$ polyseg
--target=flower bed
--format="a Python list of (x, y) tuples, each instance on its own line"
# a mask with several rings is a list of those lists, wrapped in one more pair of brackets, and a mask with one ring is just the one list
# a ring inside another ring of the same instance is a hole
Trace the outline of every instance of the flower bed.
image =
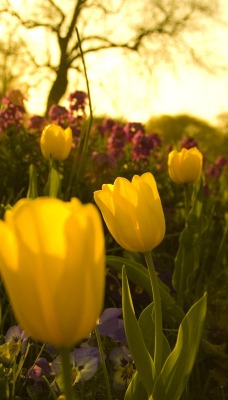
[(0, 399), (62, 399), (65, 392), (66, 399), (81, 399), (182, 400), (225, 399), (227, 395), (227, 202), (227, 158), (218, 156), (212, 163), (206, 154), (202, 154), (195, 140), (185, 138), (172, 149), (157, 132), (147, 132), (146, 127), (139, 122), (124, 122), (107, 119), (93, 122), (87, 114), (88, 98), (86, 93), (77, 91), (69, 96), (69, 109), (57, 105), (52, 107), (47, 117), (34, 116), (29, 118), (26, 114), (20, 92), (14, 90), (5, 100), (0, 114), (1, 218), (0, 228), (1, 244), (0, 256), (1, 290)]

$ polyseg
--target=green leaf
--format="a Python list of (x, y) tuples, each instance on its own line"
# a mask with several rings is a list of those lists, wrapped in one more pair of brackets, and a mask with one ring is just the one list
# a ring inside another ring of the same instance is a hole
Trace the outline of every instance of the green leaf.
[(208, 221), (203, 213), (202, 184), (201, 184), (194, 200), (192, 208), (188, 215), (185, 226), (180, 236), (179, 242), (179, 246), (175, 260), (175, 267), (172, 282), (181, 303), (184, 297), (191, 291), (190, 284), (190, 280), (194, 273), (199, 269), (201, 250), (203, 247), (203, 235), (208, 227)]
[(125, 395), (124, 400), (148, 400), (148, 395), (139, 377), (139, 375), (137, 371), (136, 371), (125, 393)]
[[(148, 294), (152, 301), (152, 294), (151, 287), (148, 270), (145, 266), (140, 263), (136, 262), (132, 260), (121, 257), (113, 256), (106, 256), (106, 263), (111, 267), (120, 273), (122, 271), (122, 267), (125, 266), (127, 273), (128, 278), (134, 283), (142, 287)], [(172, 326), (179, 326), (184, 316), (184, 313), (180, 306), (176, 304), (175, 300), (173, 298), (170, 294), (170, 290), (158, 277), (158, 281), (160, 292), (162, 307), (163, 317), (166, 322)]]
[[(145, 343), (149, 352), (152, 356), (152, 358), (154, 354), (155, 336), (155, 326), (153, 316), (153, 310), (154, 306), (152, 302), (151, 304), (146, 307), (141, 313), (138, 321), (143, 337)], [(162, 362), (163, 365), (167, 358), (170, 355), (171, 351), (169, 344), (164, 334), (163, 335), (163, 347)]]
[(27, 194), (27, 198), (34, 199), (38, 197), (37, 184), (37, 175), (35, 166), (32, 163), (29, 167), (29, 186)]
[(175, 347), (167, 359), (161, 372), (155, 383), (153, 393), (153, 400), (180, 400), (195, 362), (201, 338), (207, 307), (207, 294), (205, 293), (200, 300), (199, 300), (193, 305), (184, 318), (179, 328), (177, 339)]
[(216, 258), (215, 262), (213, 266), (214, 271), (217, 271), (219, 268), (219, 266), (222, 262), (222, 260), (225, 254), (226, 254), (227, 248), (227, 243), (228, 243), (227, 239), (228, 235), (228, 230), (227, 223), (226, 226), (224, 228), (223, 235), (217, 251)]
[(125, 329), (128, 345), (137, 369), (140, 379), (148, 394), (152, 394), (153, 385), (155, 374), (154, 362), (148, 351), (143, 338), (142, 333), (135, 315), (131, 296), (125, 267), (123, 267), (122, 276), (122, 303), (124, 323)]

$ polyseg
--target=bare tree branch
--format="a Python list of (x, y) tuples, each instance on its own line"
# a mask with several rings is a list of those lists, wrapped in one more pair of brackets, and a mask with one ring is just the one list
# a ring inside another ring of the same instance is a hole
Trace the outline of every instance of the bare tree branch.
[[(152, 54), (152, 58), (160, 51), (160, 59), (166, 59), (170, 57), (174, 48), (187, 53), (196, 64), (208, 70), (210, 69), (207, 60), (203, 60), (185, 36), (185, 32), (197, 32), (201, 33), (199, 28), (201, 21), (216, 20), (219, 1), (215, 0), (209, 4), (205, 1), (191, 0), (184, 0), (180, 2), (176, 0), (171, 1), (163, 0), (142, 0), (138, 1), (124, 0), (117, 2), (112, 1), (106, 4), (101, 0), (75, 0), (69, 3), (69, 13), (66, 9), (67, 3), (63, 5), (53, 0), (46, 0), (46, 4), (40, 3), (37, 16), (32, 7), (28, 18), (24, 18), (22, 13), (18, 11), (6, 0), (6, 7), (0, 8), (0, 15), (8, 15), (17, 20), (17, 24), (27, 30), (42, 28), (54, 39), (59, 52), (59, 60), (53, 59), (52, 52), (46, 42), (42, 61), (37, 62), (36, 53), (26, 45), (26, 35), (23, 35), (22, 40), (27, 58), (33, 67), (49, 69), (57, 75), (48, 94), (47, 109), (54, 103), (58, 103), (67, 90), (68, 82), (68, 72), (71, 68), (80, 70), (80, 54), (76, 36), (74, 30), (76, 25), (80, 29), (81, 42), (84, 54), (94, 53), (113, 48), (121, 48), (134, 54)], [(101, 31), (99, 22), (101, 17), (106, 30)], [(118, 18), (125, 23), (119, 30)], [(127, 34), (120, 35), (120, 32), (127, 28)], [(94, 30), (94, 34), (89, 33)], [(44, 12), (48, 10), (48, 14)]]

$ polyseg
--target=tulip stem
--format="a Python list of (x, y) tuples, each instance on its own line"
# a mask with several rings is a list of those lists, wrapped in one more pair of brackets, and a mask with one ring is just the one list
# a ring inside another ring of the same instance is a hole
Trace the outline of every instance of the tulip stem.
[(107, 400), (111, 400), (112, 398), (110, 384), (107, 370), (105, 360), (102, 344), (100, 335), (97, 325), (95, 328), (95, 332), (99, 349), (101, 360), (105, 381), (107, 392)]
[(191, 203), (192, 189), (191, 185), (187, 183), (185, 183), (184, 186), (185, 203), (185, 211), (186, 221), (188, 216), (188, 215), (191, 208)]
[(163, 338), (162, 315), (161, 301), (160, 294), (157, 277), (152, 258), (151, 252), (145, 252), (144, 255), (147, 265), (149, 273), (152, 291), (153, 294), (154, 312), (155, 338), (154, 357), (155, 370), (158, 377), (162, 367), (162, 365)]
[(58, 171), (56, 165), (55, 161), (52, 159), (50, 159), (49, 162), (49, 171), (48, 180), (45, 187), (45, 195), (51, 197), (58, 197), (58, 195), (60, 191), (60, 187), (61, 183)]
[(74, 394), (72, 384), (72, 367), (70, 361), (70, 352), (69, 348), (61, 347), (59, 350), (60, 357), (61, 359), (62, 367), (63, 381), (64, 385), (65, 399), (68, 400), (73, 400), (74, 398)]

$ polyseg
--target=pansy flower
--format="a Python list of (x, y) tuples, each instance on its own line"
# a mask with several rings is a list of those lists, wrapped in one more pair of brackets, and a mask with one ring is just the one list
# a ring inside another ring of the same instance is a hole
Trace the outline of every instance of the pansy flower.
[(23, 329), (18, 325), (16, 326), (17, 325), (10, 327), (6, 333), (5, 338), (5, 342), (9, 344), (10, 343), (20, 344), (20, 348), (21, 354), (25, 354), (26, 348), (27, 348), (28, 340), (29, 337)]
[(46, 358), (42, 357), (41, 357), (37, 359), (33, 366), (29, 368), (27, 373), (27, 377), (32, 379), (35, 381), (41, 381), (43, 378), (43, 376), (49, 377), (53, 375), (53, 373), (50, 365)]
[[(98, 348), (94, 347), (88, 348), (79, 348), (73, 351), (70, 355), (71, 359), (72, 375), (72, 384), (74, 385), (80, 382), (84, 382), (90, 380), (95, 374), (97, 370), (99, 362), (99, 352)], [(61, 360), (59, 356), (52, 362), (52, 369), (56, 377), (56, 383), (60, 390), (63, 389), (63, 384), (61, 364)]]
[(113, 362), (115, 371), (113, 379), (113, 385), (114, 389), (119, 390), (125, 390), (129, 384), (136, 370), (135, 365), (129, 350), (127, 347), (123, 346), (119, 347), (117, 347), (113, 349), (110, 353), (109, 357), (112, 362)]
[(98, 328), (100, 335), (105, 335), (112, 338), (117, 341), (121, 342), (122, 343), (126, 342), (126, 338), (123, 320), (118, 318), (118, 317), (122, 315), (122, 309), (120, 308), (108, 308), (106, 309), (105, 309), (99, 320), (98, 327)]

